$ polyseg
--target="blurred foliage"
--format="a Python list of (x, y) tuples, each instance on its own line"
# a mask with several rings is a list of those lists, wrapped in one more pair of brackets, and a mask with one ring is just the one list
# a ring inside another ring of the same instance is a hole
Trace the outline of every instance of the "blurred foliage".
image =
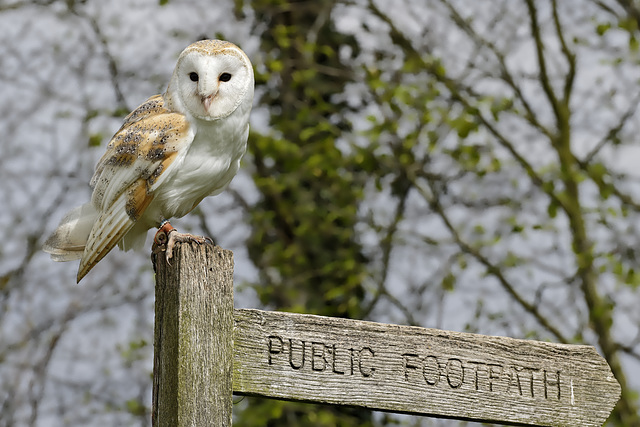
[[(352, 72), (337, 54), (346, 46), (356, 53), (358, 47), (353, 37), (342, 35), (333, 29), (333, 20), (327, 19), (334, 2), (294, 3), (266, 0), (251, 2), (257, 21), (267, 26), (261, 36), (261, 51), (265, 58), (264, 71), (257, 74), (257, 89), (265, 91), (259, 102), (271, 110), (270, 133), (266, 135), (251, 133), (249, 144), (254, 169), (254, 181), (261, 194), (261, 200), (249, 210), (253, 234), (247, 243), (251, 259), (260, 268), (261, 284), (257, 288), (262, 303), (283, 310), (355, 318), (361, 317), (360, 304), (364, 294), (361, 287), (366, 273), (366, 262), (354, 228), (357, 221), (357, 210), (363, 195), (364, 179), (353, 158), (337, 148), (336, 142), (350, 126), (343, 116), (347, 107), (344, 101), (337, 101), (336, 95), (344, 92), (345, 84), (352, 80)], [(316, 33), (309, 35), (310, 28)]]
[[(249, 2), (256, 15), (255, 19), (265, 28), (261, 35), (260, 49), (266, 61), (256, 75), (257, 92), (264, 92), (259, 102), (271, 111), (270, 132), (266, 134), (250, 133), (249, 154), (254, 168), (253, 179), (262, 197), (249, 211), (252, 233), (247, 242), (250, 258), (259, 267), (261, 282), (255, 288), (263, 305), (280, 310), (352, 318), (362, 318), (363, 285), (367, 266), (355, 229), (358, 207), (363, 196), (364, 178), (353, 156), (339, 150), (335, 142), (351, 127), (345, 118), (346, 102), (336, 100), (353, 78), (353, 72), (338, 55), (345, 46), (357, 54), (358, 46), (354, 38), (337, 32), (329, 15), (335, 2), (328, 1), (291, 3), (271, 0), (259, 0)], [(307, 426), (369, 426), (371, 415), (369, 411), (250, 399), (249, 407), (239, 415), (235, 425), (276, 426), (286, 425)]]

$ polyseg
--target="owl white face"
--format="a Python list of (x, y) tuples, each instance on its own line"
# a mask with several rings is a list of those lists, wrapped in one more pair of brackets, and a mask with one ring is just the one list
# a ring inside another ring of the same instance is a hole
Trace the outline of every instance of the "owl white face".
[(214, 40), (208, 40), (195, 43), (185, 49), (180, 56), (171, 81), (169, 91), (173, 99), (195, 118), (212, 121), (226, 117), (233, 113), (243, 101), (251, 103), (253, 96), (254, 79), (251, 63), (242, 50), (231, 43)]

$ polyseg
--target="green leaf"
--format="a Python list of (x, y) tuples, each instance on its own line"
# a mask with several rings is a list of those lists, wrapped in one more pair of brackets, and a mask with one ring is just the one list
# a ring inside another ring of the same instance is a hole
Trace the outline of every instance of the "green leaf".
[(456, 281), (456, 277), (451, 273), (447, 273), (443, 279), (442, 278), (441, 286), (443, 290), (448, 291), (453, 291), (455, 286)]
[(145, 416), (147, 412), (147, 408), (140, 401), (133, 399), (126, 401), (125, 405), (128, 412), (136, 416)]
[(112, 114), (113, 117), (123, 117), (129, 114), (130, 112), (129, 110), (123, 107), (119, 107), (114, 110)]
[(611, 24), (609, 23), (603, 23), (605, 24), (601, 24), (597, 25), (596, 30), (597, 34), (601, 36), (603, 35), (611, 28)]
[(96, 147), (101, 145), (103, 139), (103, 135), (100, 133), (94, 133), (89, 136), (88, 146), (91, 147)]
[(556, 218), (558, 209), (558, 205), (556, 201), (555, 200), (551, 200), (547, 208), (547, 212), (550, 218)]

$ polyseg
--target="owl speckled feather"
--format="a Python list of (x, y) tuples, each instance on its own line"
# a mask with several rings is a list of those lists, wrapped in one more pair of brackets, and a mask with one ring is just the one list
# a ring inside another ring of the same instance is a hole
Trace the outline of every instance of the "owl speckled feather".
[(78, 282), (117, 244), (124, 250), (142, 247), (149, 228), (158, 227), (168, 232), (167, 257), (171, 257), (171, 249), (177, 241), (195, 240), (201, 242), (204, 238), (176, 232), (168, 223), (169, 218), (182, 217), (196, 207), (204, 197), (221, 193), (236, 174), (246, 147), (254, 88), (253, 69), (247, 56), (235, 44), (217, 40), (204, 40), (190, 45), (180, 55), (167, 90), (164, 94), (151, 97), (126, 117), (122, 126), (111, 139), (90, 183), (93, 190), (91, 201), (69, 212), (42, 247), (56, 261), (81, 260), (77, 277)]

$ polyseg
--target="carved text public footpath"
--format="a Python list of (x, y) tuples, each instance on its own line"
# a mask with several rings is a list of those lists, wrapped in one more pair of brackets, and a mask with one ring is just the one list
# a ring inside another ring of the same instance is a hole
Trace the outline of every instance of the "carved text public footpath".
[(294, 370), (373, 379), (384, 372), (392, 372), (399, 378), (395, 379), (416, 385), (453, 390), (474, 390), (480, 392), (493, 392), (526, 398), (549, 399), (559, 400), (567, 398), (574, 404), (572, 389), (569, 385), (570, 380), (562, 371), (548, 367), (527, 366), (522, 364), (468, 360), (452, 355), (404, 352), (382, 356), (383, 351), (369, 346), (351, 346), (340, 343), (330, 343), (304, 340), (278, 335), (269, 335), (266, 340), (267, 360), (268, 365), (276, 365)]
[(375, 353), (370, 347), (352, 348), (343, 348), (335, 344), (328, 345), (322, 342), (308, 341), (285, 338), (275, 335), (270, 335), (267, 341), (269, 366), (276, 363), (276, 357), (280, 361), (285, 360), (293, 370), (300, 370), (306, 368), (318, 372), (329, 370), (333, 373), (340, 375), (360, 375), (364, 377), (371, 377), (375, 371), (374, 361)]

